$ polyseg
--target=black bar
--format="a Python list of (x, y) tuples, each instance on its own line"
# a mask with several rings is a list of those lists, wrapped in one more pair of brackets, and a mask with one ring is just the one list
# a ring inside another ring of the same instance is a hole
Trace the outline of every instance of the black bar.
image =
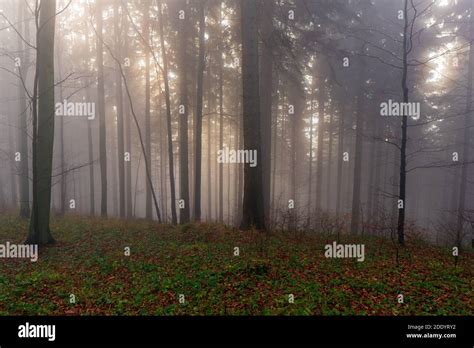
[[(148, 343), (159, 344), (241, 344), (283, 344), (287, 345), (302, 344), (387, 344), (398, 345), (403, 344), (432, 346), (441, 344), (451, 346), (471, 346), (474, 342), (474, 326), (473, 317), (191, 317), (185, 316), (173, 317), (48, 317), (0, 317), (0, 344), (2, 348), (17, 344), (51, 345), (66, 344), (144, 344)], [(18, 338), (19, 326), (27, 323), (36, 325), (55, 324), (55, 340), (50, 343), (47, 338)], [(456, 334), (456, 338), (407, 338), (407, 334)], [(429, 324), (432, 329), (424, 329)], [(413, 325), (410, 330), (407, 325)], [(448, 330), (443, 325), (449, 325)]]

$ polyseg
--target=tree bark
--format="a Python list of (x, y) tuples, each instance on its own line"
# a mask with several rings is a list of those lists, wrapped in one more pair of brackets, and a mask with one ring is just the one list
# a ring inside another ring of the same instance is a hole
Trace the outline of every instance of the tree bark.
[(202, 145), (202, 124), (203, 102), (203, 78), (205, 67), (204, 55), (205, 53), (205, 17), (204, 10), (205, 2), (201, 1), (199, 5), (199, 50), (197, 78), (197, 101), (196, 106), (194, 135), (195, 147), (195, 154), (194, 158), (195, 162), (195, 170), (194, 177), (195, 181), (194, 188), (194, 218), (197, 222), (201, 220), (201, 179)]
[(103, 25), (102, 0), (97, 0), (96, 8), (97, 34), (96, 40), (97, 56), (98, 78), (98, 102), (99, 124), (99, 153), (101, 177), (101, 216), (106, 217), (107, 215), (107, 162), (106, 139), (106, 129), (105, 124), (106, 120), (105, 109), (104, 73), (103, 60), (103, 46), (102, 37)]
[[(255, 150), (257, 154), (261, 154), (261, 133), (259, 89), (258, 42), (257, 20), (256, 16), (257, 12), (257, 2), (253, 0), (241, 0), (241, 23), (242, 45), (242, 69), (243, 91), (243, 118), (244, 150)], [(244, 168), (244, 185), (243, 214), (240, 229), (248, 229), (253, 226), (259, 230), (265, 230), (265, 215), (263, 203), (263, 178), (262, 165), (258, 164), (253, 168), (247, 163)]]
[(37, 31), (37, 54), (35, 83), (33, 97), (33, 130), (34, 134), (33, 141), (33, 207), (28, 238), (25, 243), (42, 245), (54, 243), (49, 226), (51, 198), (51, 181), (53, 154), (55, 110), (54, 95), (54, 47), (56, 7), (56, 0), (42, 2), (39, 14), (39, 27)]
[(188, 17), (186, 0), (180, 0), (180, 11), (184, 11), (184, 18), (179, 20), (178, 32), (179, 40), (179, 94), (180, 102), (178, 115), (179, 133), (179, 167), (180, 173), (179, 177), (180, 183), (180, 200), (184, 200), (184, 207), (180, 208), (180, 222), (181, 224), (189, 222), (190, 216), (190, 212), (189, 208), (190, 204), (189, 195), (189, 180), (188, 157), (188, 93), (187, 68), (188, 62), (187, 47), (188, 33), (187, 35), (188, 25)]
[(168, 73), (168, 59), (165, 46), (164, 40), (162, 8), (162, 5), (160, 1), (158, 11), (160, 27), (160, 40), (162, 55), (163, 62), (165, 93), (166, 109), (167, 131), (168, 146), (169, 170), (171, 205), (172, 221), (173, 225), (177, 223), (176, 203), (176, 194), (175, 185), (173, 148), (172, 137), (171, 107), (170, 100), (169, 84)]

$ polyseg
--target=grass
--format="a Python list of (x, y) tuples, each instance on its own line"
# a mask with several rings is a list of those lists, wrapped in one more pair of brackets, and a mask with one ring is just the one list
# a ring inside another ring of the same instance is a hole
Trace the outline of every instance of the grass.
[[(336, 237), (327, 235), (277, 232), (266, 235), (255, 231), (242, 232), (219, 224), (189, 224), (182, 226), (159, 225), (140, 221), (127, 222), (113, 219), (97, 219), (70, 216), (52, 221), (52, 233), (58, 242), (54, 245), (43, 248), (36, 263), (21, 259), (0, 259), (0, 315), (474, 315), (473, 295), (474, 255), (471, 251), (463, 251), (456, 269), (449, 248), (441, 248), (417, 242), (409, 242), (401, 257), (400, 266), (396, 268), (394, 246), (389, 240), (366, 236), (353, 237), (342, 235), (340, 243), (365, 243), (365, 262), (358, 262), (354, 259), (328, 259), (324, 257), (324, 245), (332, 243)], [(0, 217), (0, 243), (10, 242), (21, 243), (26, 236), (28, 223), (9, 215)], [(396, 296), (402, 292), (405, 303), (399, 304)], [(179, 303), (179, 294), (185, 294), (185, 304)], [(130, 247), (131, 255), (125, 257), (125, 247)], [(234, 256), (234, 247), (239, 247), (239, 256)], [(288, 301), (290, 293), (294, 295), (294, 304)], [(70, 303), (72, 293), (76, 302)]]

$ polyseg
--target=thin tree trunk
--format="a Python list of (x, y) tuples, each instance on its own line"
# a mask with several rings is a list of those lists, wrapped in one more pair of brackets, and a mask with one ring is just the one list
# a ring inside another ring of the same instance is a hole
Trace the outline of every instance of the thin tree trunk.
[(208, 123), (207, 136), (207, 220), (210, 221), (212, 220), (212, 187), (211, 182), (212, 160), (211, 156), (212, 142), (212, 136), (211, 138), (212, 130), (212, 118), (214, 110), (213, 109), (212, 81), (211, 66), (211, 55), (209, 55), (209, 63), (207, 72), (208, 80), (208, 91), (207, 95), (208, 111), (207, 125)]
[(264, 0), (259, 3), (262, 7), (261, 13), (262, 15), (262, 24), (261, 37), (262, 41), (261, 54), (262, 54), (260, 71), (261, 75), (260, 88), (261, 117), (262, 143), (262, 149), (261, 164), (263, 167), (263, 196), (265, 216), (269, 218), (270, 214), (271, 156), (271, 141), (272, 107), (272, 97), (273, 75), (272, 77), (273, 64), (272, 41), (274, 0)]
[[(401, 129), (402, 133), (400, 153), (400, 170), (399, 193), (399, 199), (403, 205), (398, 210), (398, 223), (397, 227), (398, 241), (401, 246), (404, 246), (405, 242), (404, 232), (405, 222), (406, 196), (406, 158), (407, 138), (408, 114), (402, 117), (402, 125)], [(409, 25), (408, 20), (408, 0), (404, 0), (404, 18), (405, 22), (404, 26), (403, 45), (403, 60), (402, 81), (401, 85), (403, 93), (403, 102), (408, 104), (409, 98), (409, 92), (407, 84), (408, 66), (408, 37), (407, 39)]]
[(197, 222), (201, 220), (201, 173), (202, 151), (202, 124), (203, 102), (203, 76), (205, 68), (204, 54), (205, 52), (205, 21), (204, 8), (205, 4), (202, 0), (199, 5), (199, 50), (198, 65), (197, 88), (197, 99), (194, 130), (195, 152), (194, 161), (195, 159), (195, 170), (194, 177), (195, 181), (194, 186), (194, 218)]
[(99, 152), (101, 176), (101, 216), (107, 216), (107, 162), (106, 139), (106, 129), (105, 125), (106, 121), (105, 108), (104, 76), (103, 57), (103, 46), (102, 35), (103, 27), (102, 0), (97, 0), (96, 8), (97, 34), (96, 42), (97, 52), (98, 80), (98, 102), (99, 124)]
[(364, 102), (365, 94), (363, 82), (364, 68), (361, 67), (359, 82), (360, 90), (357, 96), (356, 122), (355, 139), (354, 167), (352, 201), (351, 226), (351, 234), (356, 234), (359, 232), (360, 214), (360, 203), (361, 197), (360, 193), (361, 187), (362, 162), (363, 150), (363, 133), (364, 121), (363, 117), (364, 109)]
[[(219, 150), (223, 150), (223, 129), (224, 125), (223, 112), (223, 61), (222, 54), (219, 54), (218, 57), (219, 66), (218, 64), (219, 74)], [(218, 221), (222, 223), (223, 221), (223, 163), (218, 163), (219, 169), (219, 219)]]
[[(115, 75), (116, 99), (117, 121), (117, 152), (119, 184), (119, 216), (123, 218), (126, 216), (125, 207), (125, 169), (124, 146), (124, 117), (123, 106), (122, 79), (120, 70), (117, 70)], [(120, 38), (123, 34), (119, 27), (119, 2), (115, 1), (114, 4), (114, 27), (116, 58), (121, 61), (122, 53), (121, 42)]]
[(188, 34), (187, 36), (188, 24), (188, 13), (186, 13), (186, 0), (180, 0), (180, 11), (184, 11), (184, 18), (179, 20), (178, 34), (179, 38), (179, 96), (180, 100), (178, 120), (179, 126), (179, 167), (180, 173), (179, 177), (180, 185), (180, 200), (184, 201), (184, 206), (180, 208), (180, 222), (181, 224), (189, 222), (190, 216), (189, 183), (188, 158), (188, 100), (187, 67), (188, 63), (187, 46)]
[(317, 167), (316, 172), (316, 209), (318, 212), (321, 210), (322, 190), (322, 184), (323, 162), (323, 149), (324, 127), (324, 110), (325, 112), (324, 101), (325, 97), (324, 88), (325, 83), (323, 62), (319, 62), (321, 63), (320, 72), (321, 76), (319, 80), (318, 93), (318, 128), (317, 135), (318, 139), (317, 150), (317, 159), (316, 163)]
[[(150, 112), (150, 57), (149, 50), (145, 48), (145, 155), (148, 163), (151, 163), (151, 135)], [(146, 45), (149, 45), (150, 40), (149, 37), (149, 2), (145, 1), (143, 10), (144, 14), (143, 23), (143, 37)], [(145, 177), (146, 187), (145, 205), (146, 213), (146, 219), (151, 220), (152, 218), (152, 198), (151, 189), (149, 181)]]
[[(19, 113), (20, 111), (18, 129), (18, 146), (21, 155), (20, 172), (20, 218), (27, 218), (30, 214), (29, 170), (28, 129), (27, 122), (29, 107), (27, 107), (26, 102), (27, 94), (22, 83), (20, 83), (19, 86)], [(24, 51), (25, 47), (22, 40), (18, 40), (19, 44), (18, 51), (23, 52), (21, 56), (21, 64), (18, 72), (22, 80), (26, 82), (27, 78), (30, 61), (28, 50)], [(28, 43), (30, 40), (30, 35), (29, 22), (24, 21), (27, 15), (27, 9), (24, 2), (20, 2), (18, 9), (20, 30), (24, 33), (24, 38)]]
[(346, 103), (341, 103), (340, 107), (340, 111), (338, 123), (338, 150), (337, 159), (338, 157), (337, 164), (337, 182), (336, 187), (337, 185), (336, 202), (336, 216), (339, 216), (341, 211), (341, 196), (342, 186), (343, 164), (344, 135), (345, 134), (344, 123), (344, 118), (347, 112), (347, 108)]
[(332, 193), (331, 182), (332, 177), (331, 174), (332, 167), (333, 133), (333, 123), (335, 108), (334, 97), (331, 101), (330, 114), (329, 113), (330, 119), (328, 127), (329, 138), (328, 141), (328, 153), (327, 176), (327, 180), (326, 203), (326, 209), (329, 213), (331, 210), (331, 191)]
[(162, 5), (160, 0), (159, 5), (159, 9), (158, 11), (160, 27), (160, 41), (162, 54), (164, 75), (163, 75), (165, 88), (166, 106), (167, 131), (168, 145), (169, 171), (170, 185), (171, 205), (172, 221), (173, 225), (177, 223), (176, 203), (175, 187), (174, 166), (172, 135), (171, 113), (170, 96), (169, 88), (168, 71), (168, 59), (165, 46), (164, 39), (163, 26)]

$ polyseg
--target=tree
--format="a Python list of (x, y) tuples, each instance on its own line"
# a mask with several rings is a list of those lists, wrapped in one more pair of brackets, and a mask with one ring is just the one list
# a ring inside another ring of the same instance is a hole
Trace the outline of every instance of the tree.
[[(244, 149), (248, 151), (256, 151), (257, 155), (261, 154), (261, 147), (259, 81), (258, 48), (257, 13), (257, 2), (253, 0), (240, 0), (241, 12), (242, 57), (243, 106), (243, 127)], [(262, 185), (263, 175), (261, 162), (254, 167), (246, 164), (244, 168), (244, 182), (243, 205), (242, 220), (240, 224), (240, 229), (248, 229), (253, 226), (260, 230), (265, 230), (265, 215), (263, 203), (263, 194)]]
[(362, 163), (363, 151), (363, 140), (364, 114), (365, 86), (364, 78), (365, 70), (364, 68), (365, 64), (362, 60), (358, 79), (359, 83), (359, 92), (356, 98), (356, 117), (355, 140), (355, 152), (353, 157), (355, 161), (354, 169), (353, 182), (352, 207), (351, 222), (351, 234), (357, 234), (359, 229), (360, 215), (361, 203), (360, 205), (361, 195), (360, 196), (361, 188)]
[(52, 165), (53, 157), (54, 129), (55, 110), (54, 95), (54, 46), (56, 11), (56, 0), (42, 1), (39, 13), (39, 25), (37, 29), (37, 47), (36, 68), (33, 97), (33, 142), (32, 146), (33, 156), (33, 206), (28, 237), (25, 243), (43, 245), (56, 242), (51, 234), (49, 222), (50, 218)]
[[(195, 131), (194, 135), (195, 145), (195, 170), (194, 177), (195, 181), (194, 188), (195, 192), (194, 197), (194, 219), (199, 222), (201, 218), (201, 172), (202, 150), (202, 125), (203, 103), (203, 76), (205, 68), (205, 16), (204, 12), (205, 2), (206, 1), (202, 0), (199, 5), (199, 50), (197, 78), (197, 99), (195, 117)], [(209, 89), (212, 86), (208, 86)]]
[[(404, 235), (406, 200), (406, 175), (407, 177), (406, 164), (407, 138), (408, 118), (407, 115), (402, 118), (401, 133), (400, 160), (399, 198), (401, 204), (398, 208), (398, 222), (397, 226), (398, 242), (403, 247), (405, 243)], [(408, 56), (413, 46), (409, 47), (411, 42), (412, 35), (408, 38), (409, 33), (408, 8), (408, 0), (404, 0), (404, 18), (402, 64), (402, 79), (401, 84), (403, 95), (403, 102), (408, 104), (409, 96), (409, 91), (407, 82), (408, 72)], [(412, 20), (415, 21), (416, 17), (415, 15)]]
[(462, 156), (461, 177), (460, 181), (457, 223), (456, 236), (456, 245), (459, 249), (461, 245), (461, 235), (465, 220), (466, 193), (468, 177), (468, 168), (470, 161), (471, 133), (472, 135), (472, 121), (473, 113), (472, 109), (473, 101), (473, 94), (472, 87), (473, 83), (474, 55), (474, 49), (473, 45), (474, 35), (474, 5), (472, 1), (471, 2), (469, 24), (469, 41), (468, 68), (467, 77), (466, 100), (466, 104), (464, 120), (464, 131)]
[(173, 147), (172, 140), (171, 108), (169, 87), (168, 68), (168, 57), (166, 52), (164, 36), (163, 24), (162, 5), (160, 1), (158, 11), (160, 31), (160, 41), (162, 54), (163, 64), (163, 77), (165, 89), (166, 115), (167, 130), (168, 148), (168, 162), (169, 168), (170, 190), (171, 201), (172, 223), (177, 224), (176, 201), (174, 167)]
[(262, 23), (261, 34), (262, 39), (260, 67), (260, 93), (262, 132), (262, 152), (261, 161), (263, 168), (263, 196), (265, 215), (268, 219), (270, 215), (270, 196), (271, 174), (271, 147), (272, 113), (273, 69), (272, 35), (273, 33), (273, 22), (274, 0), (264, 0), (260, 2), (261, 8)]
[(318, 112), (317, 140), (316, 182), (316, 210), (320, 211), (321, 207), (322, 193), (322, 186), (323, 164), (323, 149), (324, 127), (325, 103), (325, 67), (326, 62), (323, 60), (319, 60), (319, 70), (320, 78), (319, 76), (318, 97)]
[[(119, 183), (119, 216), (123, 218), (125, 215), (125, 169), (124, 146), (124, 119), (123, 104), (122, 83), (122, 79), (120, 70), (118, 67), (115, 76), (115, 85), (117, 120), (117, 152)], [(122, 47), (121, 39), (122, 31), (119, 27), (119, 20), (120, 16), (119, 11), (120, 9), (119, 2), (115, 1), (114, 4), (114, 29), (116, 56), (119, 61), (121, 61), (122, 53)], [(151, 197), (150, 199), (150, 211), (151, 209)]]
[(189, 207), (190, 203), (189, 198), (189, 181), (188, 158), (188, 84), (187, 75), (188, 57), (187, 53), (188, 27), (188, 17), (186, 0), (180, 0), (179, 13), (178, 11), (179, 21), (178, 29), (179, 41), (179, 96), (180, 100), (178, 109), (179, 139), (179, 165), (180, 173), (179, 177), (180, 181), (180, 198), (184, 203), (184, 207), (180, 208), (180, 224), (189, 222)]
[[(151, 163), (151, 135), (150, 112), (150, 57), (149, 50), (145, 47), (145, 147), (146, 151), (145, 155), (147, 159), (148, 163)], [(149, 30), (150, 32), (149, 23), (149, 2), (145, 0), (143, 11), (144, 18), (143, 19), (143, 38), (146, 45), (149, 45)], [(152, 218), (152, 202), (151, 187), (146, 179), (146, 195), (145, 200), (146, 218), (151, 221)]]
[[(27, 122), (29, 107), (27, 109), (26, 102), (27, 94), (23, 83), (19, 83), (19, 109), (20, 113), (18, 129), (19, 132), (18, 137), (18, 145), (22, 158), (20, 165), (20, 217), (25, 218), (29, 217), (30, 213), (30, 192), (29, 169), (28, 146), (28, 131)], [(22, 81), (26, 81), (30, 64), (29, 51), (24, 52), (25, 46), (22, 40), (18, 40), (18, 51), (23, 52), (21, 59), (21, 63), (18, 69), (18, 73)], [(22, 32), (24, 33), (25, 41), (29, 42), (30, 38), (30, 28), (29, 23), (25, 21), (27, 10), (23, 1), (18, 5), (19, 22), (23, 29)]]
[(100, 161), (101, 183), (101, 216), (107, 216), (107, 154), (106, 147), (105, 106), (104, 76), (103, 55), (103, 44), (102, 33), (103, 29), (102, 6), (102, 0), (98, 0), (96, 6), (96, 20), (97, 24), (96, 47), (97, 60), (98, 78), (97, 93), (99, 120), (99, 155)]

